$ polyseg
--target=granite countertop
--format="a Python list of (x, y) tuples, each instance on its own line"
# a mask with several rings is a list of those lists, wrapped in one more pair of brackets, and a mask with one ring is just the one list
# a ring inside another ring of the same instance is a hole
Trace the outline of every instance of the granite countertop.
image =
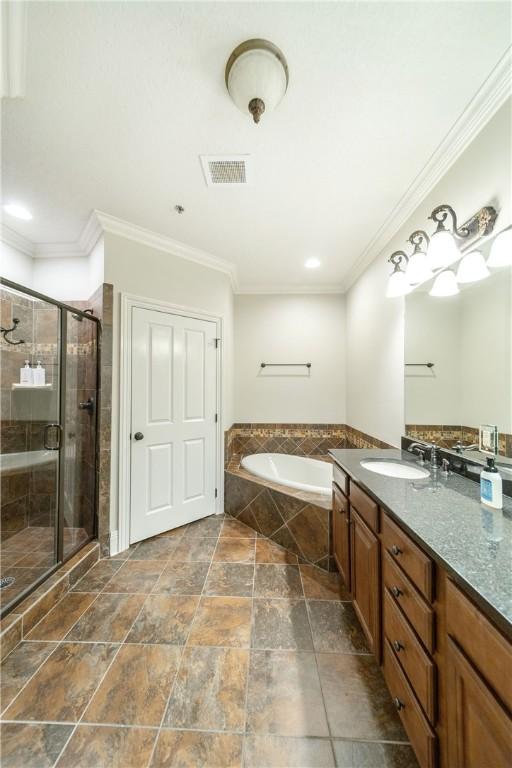
[(335, 461), (391, 515), (432, 558), (446, 568), (458, 583), (465, 587), (486, 613), (510, 635), (512, 631), (512, 498), (504, 496), (504, 511), (493, 510), (480, 504), (480, 486), (473, 481), (454, 473), (445, 479), (438, 471), (437, 476), (413, 481), (379, 475), (362, 467), (360, 461), (367, 458), (400, 459), (415, 464), (416, 458), (409, 453), (398, 449), (334, 449), (329, 452)]

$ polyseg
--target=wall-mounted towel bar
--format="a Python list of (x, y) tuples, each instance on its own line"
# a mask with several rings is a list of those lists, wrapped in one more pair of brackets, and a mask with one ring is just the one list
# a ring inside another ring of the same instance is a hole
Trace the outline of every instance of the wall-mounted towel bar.
[(426, 363), (405, 363), (405, 366), (408, 367), (412, 366), (413, 367), (424, 367), (433, 368), (435, 363), (429, 362)]
[(282, 366), (291, 367), (295, 367), (304, 366), (310, 369), (312, 364), (310, 362), (306, 363), (269, 363), (261, 362), (261, 368), (270, 367), (284, 367)]

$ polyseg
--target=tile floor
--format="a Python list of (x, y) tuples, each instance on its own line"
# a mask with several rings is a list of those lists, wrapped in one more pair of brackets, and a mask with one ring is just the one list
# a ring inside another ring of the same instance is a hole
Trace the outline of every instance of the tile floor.
[(99, 561), (31, 632), (27, 639), (3, 661), (1, 680), (2, 722), (2, 768), (201, 768), (264, 768), (418, 768), (378, 668), (369, 653), (352, 608), (337, 577), (310, 566), (298, 565), (294, 556), (233, 519), (212, 517), (141, 543), (113, 559)]

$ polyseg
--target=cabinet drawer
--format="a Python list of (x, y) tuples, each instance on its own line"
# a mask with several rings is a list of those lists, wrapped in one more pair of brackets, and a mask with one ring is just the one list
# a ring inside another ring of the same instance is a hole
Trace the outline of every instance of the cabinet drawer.
[(347, 496), (349, 495), (349, 477), (335, 462), (333, 465), (333, 480), (338, 486), (343, 493)]
[(431, 602), (433, 594), (432, 585), (433, 564), (430, 558), (411, 540), (409, 536), (394, 523), (390, 519), (387, 515), (383, 515), (382, 526), (382, 539), (384, 547), (392, 558), (403, 570), (424, 596)]
[(384, 673), (387, 684), (396, 706), (403, 725), (414, 749), (420, 768), (434, 768), (436, 761), (436, 737), (416, 700), (413, 692), (397, 662), (387, 640), (384, 641)]
[(360, 488), (353, 482), (350, 487), (350, 504), (355, 507), (360, 516), (374, 532), (378, 532), (379, 528), (378, 511), (378, 505)]
[(383, 557), (383, 582), (393, 599), (400, 607), (422, 642), (431, 654), (434, 650), (434, 611), (424, 600), (410, 581), (396, 564), (388, 553), (384, 550)]
[(422, 647), (408, 623), (388, 592), (384, 589), (384, 633), (392, 648), (396, 658), (407, 677), (423, 709), (431, 723), (435, 723), (435, 666)]
[(450, 579), (448, 578), (446, 596), (446, 621), (448, 634), (456, 640), (458, 644), (473, 663), (482, 676), (498, 695), (512, 712), (512, 683), (510, 675), (512, 668), (512, 646), (501, 634), (485, 617), (482, 613)]

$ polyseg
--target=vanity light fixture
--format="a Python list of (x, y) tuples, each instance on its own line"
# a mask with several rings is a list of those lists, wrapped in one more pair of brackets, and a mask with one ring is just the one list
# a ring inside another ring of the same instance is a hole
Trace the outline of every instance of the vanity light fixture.
[(405, 252), (400, 250), (393, 253), (388, 260), (395, 268), (389, 278), (386, 295), (389, 298), (395, 298), (406, 294), (412, 290), (405, 272), (402, 268), (403, 260), (407, 264), (409, 258)]
[(13, 203), (9, 204), (4, 204), (3, 208), (6, 213), (12, 217), (27, 221), (32, 220), (33, 216), (24, 206), (18, 204)]
[(470, 283), (482, 280), (491, 274), (485, 262), (483, 254), (477, 250), (473, 250), (464, 255), (459, 264), (456, 277), (458, 283)]
[(243, 112), (251, 114), (255, 123), (259, 123), (263, 113), (271, 112), (279, 104), (287, 90), (289, 76), (286, 58), (279, 48), (269, 41), (262, 39), (251, 39), (243, 42), (234, 49), (227, 62), (225, 72), (225, 81), (228, 92), (236, 106)]
[(314, 257), (311, 257), (306, 260), (304, 264), (305, 268), (310, 269), (315, 269), (321, 266), (321, 262), (318, 258)]
[[(496, 211), (492, 206), (487, 206), (481, 209), (459, 229), (457, 222), (457, 216), (451, 205), (443, 204), (433, 210), (429, 218), (438, 224), (436, 232), (432, 235), (427, 253), (429, 264), (432, 270), (449, 266), (460, 258), (460, 254), (456, 240), (466, 240), (472, 237), (482, 237), (488, 235), (492, 232), (497, 215)], [(452, 221), (452, 231), (447, 230), (445, 224), (449, 215)]]
[(423, 282), (431, 278), (433, 274), (428, 264), (426, 251), (430, 241), (428, 235), (422, 230), (416, 230), (409, 238), (409, 242), (414, 246), (414, 250), (408, 261), (407, 268), (405, 274), (410, 285), (413, 286)]
[(446, 297), (455, 295), (459, 293), (459, 288), (455, 274), (450, 268), (438, 274), (428, 294), (435, 297)]
[(487, 261), (487, 266), (493, 268), (512, 265), (512, 226), (497, 235), (491, 247), (490, 255)]

